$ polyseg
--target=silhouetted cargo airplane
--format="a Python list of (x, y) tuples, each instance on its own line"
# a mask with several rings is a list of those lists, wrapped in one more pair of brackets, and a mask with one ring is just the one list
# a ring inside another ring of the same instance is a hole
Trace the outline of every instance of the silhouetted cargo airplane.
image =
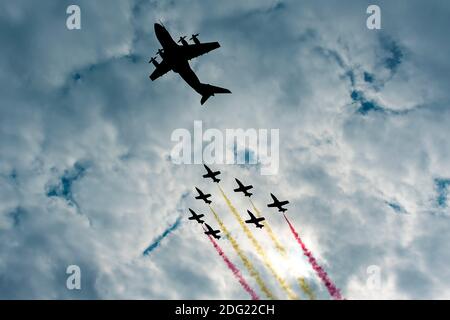
[(156, 68), (149, 78), (153, 81), (162, 76), (171, 70), (178, 74), (197, 92), (202, 96), (201, 101), (202, 106), (206, 102), (209, 97), (213, 96), (217, 93), (232, 93), (227, 89), (214, 86), (209, 84), (201, 83), (196, 75), (190, 67), (189, 60), (209, 52), (220, 47), (218, 42), (201, 43), (197, 38), (198, 34), (192, 35), (193, 44), (188, 44), (184, 37), (180, 37), (179, 41), (180, 45), (177, 44), (166, 29), (162, 24), (155, 23), (154, 27), (156, 36), (163, 49), (158, 49), (157, 53), (163, 59), (159, 64), (156, 60), (156, 57), (152, 57), (149, 62), (153, 63)]

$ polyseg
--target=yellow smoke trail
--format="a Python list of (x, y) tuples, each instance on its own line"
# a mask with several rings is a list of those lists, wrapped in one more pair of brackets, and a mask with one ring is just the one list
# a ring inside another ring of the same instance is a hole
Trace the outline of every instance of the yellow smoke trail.
[(219, 217), (217, 213), (213, 210), (211, 206), (209, 206), (211, 211), (223, 232), (230, 242), (232, 246), (240, 258), (252, 277), (256, 280), (257, 283), (260, 288), (268, 298), (274, 300), (276, 298), (264, 282), (261, 277), (259, 273), (250, 261), (245, 255), (240, 248), (236, 240), (233, 238), (221, 219)]
[[(264, 228), (273, 242), (278, 252), (284, 257), (286, 257), (286, 250), (285, 248), (279, 241), (276, 237), (271, 228), (266, 218), (264, 225)], [(262, 216), (261, 212), (257, 209), (252, 200), (249, 197), (249, 200), (258, 218), (262, 217)]]
[[(286, 258), (286, 249), (279, 241), (273, 232), (266, 218), (264, 225), (267, 232), (269, 236), (273, 242), (279, 253), (285, 258)], [(312, 289), (309, 286), (306, 281), (303, 277), (301, 277), (297, 279), (297, 280), (302, 291), (307, 295), (310, 300), (315, 300), (315, 296)], [(260, 211), (259, 211), (251, 199), (249, 197), (249, 200), (258, 218), (263, 216), (262, 215)]]
[(299, 284), (300, 287), (306, 295), (307, 295), (310, 300), (315, 300), (316, 298), (314, 293), (307, 283), (305, 279), (303, 277), (299, 277), (297, 280)]
[(231, 203), (231, 202), (225, 194), (220, 186), (218, 186), (222, 195), (226, 202), (230, 210), (238, 221), (247, 236), (252, 243), (255, 248), (256, 252), (260, 255), (264, 263), (278, 282), (283, 289), (287, 294), (290, 300), (299, 299), (299, 298), (286, 282), (284, 279), (279, 276), (273, 267), (265, 253), (265, 252), (251, 232), (250, 230), (240, 216), (236, 209)]

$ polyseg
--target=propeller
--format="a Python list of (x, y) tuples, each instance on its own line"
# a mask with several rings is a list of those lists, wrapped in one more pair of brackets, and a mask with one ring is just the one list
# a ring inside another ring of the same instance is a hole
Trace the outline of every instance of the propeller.
[(188, 40), (193, 40), (197, 38), (199, 35), (199, 33), (195, 34), (192, 34), (191, 38)]
[(156, 57), (151, 57), (150, 61), (149, 62), (149, 63), (153, 63), (156, 62)]
[(157, 53), (155, 54), (162, 56), (160, 55), (165, 52), (164, 51), (163, 49), (158, 49)]
[(186, 37), (187, 36), (180, 36), (179, 41), (178, 39), (178, 43), (182, 42)]

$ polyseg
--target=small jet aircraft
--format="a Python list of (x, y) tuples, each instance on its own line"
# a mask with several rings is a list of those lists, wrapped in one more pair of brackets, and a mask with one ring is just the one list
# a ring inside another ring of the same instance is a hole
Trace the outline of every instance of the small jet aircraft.
[(241, 181), (236, 178), (235, 179), (239, 187), (235, 189), (234, 188), (234, 192), (243, 192), (244, 194), (244, 196), (251, 197), (252, 193), (251, 193), (247, 191), (253, 188), (253, 186), (252, 185), (244, 186), (241, 182)]
[(195, 197), (195, 199), (199, 199), (204, 201), (206, 204), (210, 204), (211, 202), (212, 201), (207, 199), (212, 196), (210, 195), (212, 194), (204, 194), (201, 190), (196, 187), (196, 189), (199, 195)]
[(186, 82), (190, 86), (198, 93), (202, 96), (201, 101), (202, 106), (210, 97), (220, 93), (232, 93), (227, 89), (215, 86), (209, 84), (201, 83), (197, 76), (191, 68), (189, 64), (190, 60), (220, 47), (218, 42), (201, 43), (198, 39), (198, 34), (192, 35), (191, 39), (194, 43), (190, 44), (184, 39), (187, 37), (180, 37), (178, 41), (179, 45), (175, 42), (167, 30), (162, 24), (154, 23), (155, 34), (162, 47), (156, 53), (162, 58), (162, 62), (157, 62), (155, 57), (151, 58), (149, 62), (155, 66), (155, 71), (148, 77), (153, 81), (170, 71), (178, 73)]
[(207, 170), (207, 174), (206, 174), (201, 177), (206, 178), (210, 178), (216, 183), (220, 182), (220, 179), (219, 179), (215, 177), (221, 173), (220, 171), (214, 171), (214, 172), (206, 165), (204, 165), (205, 169)]
[(200, 218), (204, 217), (204, 214), (196, 214), (195, 211), (190, 208), (189, 209), (189, 210), (192, 215), (187, 219), (192, 220), (196, 220), (198, 223), (203, 224), (204, 222), (205, 221)]
[(212, 235), (215, 239), (219, 239), (222, 237), (218, 235), (220, 232), (220, 230), (213, 230), (206, 222), (205, 225), (207, 229), (207, 231), (203, 232), (207, 235)]
[(247, 211), (250, 216), (250, 218), (249, 220), (245, 220), (245, 222), (249, 224), (251, 223), (255, 224), (256, 227), (261, 229), (262, 227), (263, 229), (264, 225), (259, 223), (260, 222), (265, 220), (265, 218), (264, 217), (256, 218), (252, 212), (248, 210)]
[(273, 200), (273, 203), (266, 205), (269, 207), (277, 207), (279, 212), (284, 212), (288, 210), (282, 207), (290, 202), (288, 201), (279, 201), (272, 193), (270, 194)]

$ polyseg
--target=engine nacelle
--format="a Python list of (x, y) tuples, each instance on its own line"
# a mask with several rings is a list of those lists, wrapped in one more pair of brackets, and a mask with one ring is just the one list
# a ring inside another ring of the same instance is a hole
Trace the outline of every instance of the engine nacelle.
[(155, 57), (152, 57), (149, 62), (150, 63), (151, 63), (157, 68), (159, 65), (159, 63), (157, 62)]
[(190, 39), (191, 41), (192, 39), (195, 44), (199, 44), (201, 43), (198, 38), (198, 35), (200, 34), (193, 34), (191, 38)]

